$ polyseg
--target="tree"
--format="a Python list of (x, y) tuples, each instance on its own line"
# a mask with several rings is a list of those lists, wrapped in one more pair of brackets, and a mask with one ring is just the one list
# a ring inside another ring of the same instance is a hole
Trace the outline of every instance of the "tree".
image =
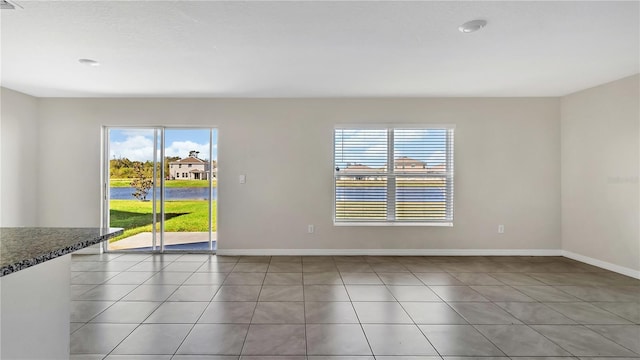
[(153, 185), (153, 180), (147, 177), (144, 167), (143, 163), (137, 161), (133, 163), (134, 179), (130, 182), (130, 186), (134, 187), (136, 189), (132, 194), (135, 198), (141, 201), (145, 201), (149, 191)]
[(170, 162), (172, 162), (177, 161), (181, 159), (179, 156), (166, 156), (165, 158), (164, 165), (165, 177), (167, 177), (167, 179), (170, 175)]

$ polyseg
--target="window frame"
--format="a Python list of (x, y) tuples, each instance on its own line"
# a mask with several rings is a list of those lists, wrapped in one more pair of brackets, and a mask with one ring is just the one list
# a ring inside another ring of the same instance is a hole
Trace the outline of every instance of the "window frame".
[[(454, 185), (455, 179), (454, 175), (455, 135), (455, 124), (425, 124), (359, 124), (335, 125), (332, 132), (332, 169), (333, 199), (332, 220), (334, 226), (418, 226), (453, 227), (454, 217)], [(396, 169), (394, 154), (394, 136), (389, 137), (387, 143), (387, 169), (393, 170), (383, 175), (387, 177), (387, 221), (336, 221), (336, 165), (335, 161), (336, 151), (336, 130), (386, 130), (391, 133), (395, 130), (410, 130), (413, 129), (430, 129), (447, 130), (445, 152), (446, 150), (445, 175), (428, 175), (434, 177), (443, 177), (450, 192), (446, 192), (446, 211), (451, 217), (442, 221), (398, 221), (394, 219), (389, 219), (391, 213), (395, 215), (395, 195), (396, 179), (398, 175), (402, 176), (402, 169)]]

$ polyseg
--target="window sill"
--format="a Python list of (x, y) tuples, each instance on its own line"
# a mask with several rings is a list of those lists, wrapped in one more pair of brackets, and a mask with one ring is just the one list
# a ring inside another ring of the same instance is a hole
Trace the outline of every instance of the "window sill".
[(453, 222), (429, 223), (423, 223), (401, 222), (334, 222), (334, 226), (371, 226), (375, 227), (380, 226), (397, 226), (404, 227), (402, 226), (423, 227), (453, 227)]

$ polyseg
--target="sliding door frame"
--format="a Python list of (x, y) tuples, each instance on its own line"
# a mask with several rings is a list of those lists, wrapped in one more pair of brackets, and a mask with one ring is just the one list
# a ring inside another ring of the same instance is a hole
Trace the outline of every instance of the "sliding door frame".
[[(112, 253), (215, 253), (213, 246), (213, 184), (214, 169), (213, 164), (213, 145), (215, 127), (195, 127), (145, 126), (102, 126), (102, 174), (101, 178), (102, 184), (102, 206), (101, 227), (106, 228), (110, 227), (110, 129), (145, 129), (153, 130), (153, 162), (152, 211), (153, 215), (152, 226), (152, 239), (151, 250), (146, 251), (136, 250), (110, 250), (107, 242), (102, 242), (102, 251)], [(165, 130), (209, 130), (209, 158), (208, 181), (209, 188), (208, 209), (208, 250), (166, 250), (164, 242), (165, 226), (165, 182), (166, 178), (165, 169)], [(157, 200), (160, 200), (160, 229), (157, 231), (158, 219)], [(160, 173), (158, 178), (158, 163)], [(156, 179), (160, 180), (158, 185)]]

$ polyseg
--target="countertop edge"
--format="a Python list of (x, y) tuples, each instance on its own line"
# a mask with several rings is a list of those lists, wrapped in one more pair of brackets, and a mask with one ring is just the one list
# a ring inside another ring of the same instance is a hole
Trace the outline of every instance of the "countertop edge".
[(81, 241), (79, 242), (38, 256), (20, 261), (12, 264), (6, 265), (0, 269), (0, 277), (14, 273), (58, 257), (66, 255), (89, 246), (97, 244), (119, 235), (123, 234), (124, 230), (120, 228), (119, 230), (90, 239)]

